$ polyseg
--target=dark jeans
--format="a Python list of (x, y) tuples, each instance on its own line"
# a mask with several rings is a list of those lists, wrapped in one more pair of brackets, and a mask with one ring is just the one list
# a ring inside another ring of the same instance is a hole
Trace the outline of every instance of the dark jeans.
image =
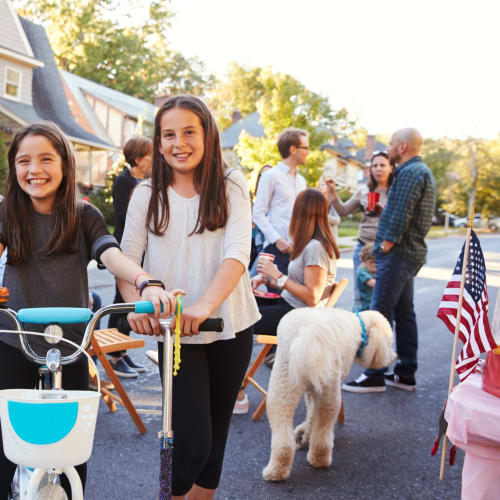
[[(414, 290), (414, 278), (421, 266), (402, 257), (395, 247), (389, 252), (385, 254), (379, 251), (376, 256), (376, 281), (370, 309), (378, 311), (384, 315), (392, 326), (395, 321), (396, 349), (399, 358), (393, 371), (398, 375), (406, 377), (413, 377), (417, 369), (417, 357), (418, 339), (416, 319), (413, 302)], [(365, 374), (382, 376), (384, 370), (366, 370)]]

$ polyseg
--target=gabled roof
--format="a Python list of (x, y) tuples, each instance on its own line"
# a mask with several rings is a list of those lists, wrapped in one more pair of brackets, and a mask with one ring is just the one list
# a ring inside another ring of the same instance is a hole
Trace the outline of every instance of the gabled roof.
[(154, 123), (156, 108), (153, 104), (133, 97), (118, 91), (65, 71), (61, 71), (61, 75), (77, 100), (80, 106), (86, 115), (88, 111), (92, 109), (84, 95), (86, 93), (93, 96), (128, 116), (137, 119), (141, 117), (146, 121), (150, 123)]
[[(365, 154), (366, 148), (361, 149), (356, 152), (356, 157), (360, 162), (365, 163)], [(373, 151), (387, 151), (387, 146), (383, 143), (376, 141), (375, 144)]]
[(327, 149), (335, 152), (341, 157), (345, 159), (357, 159), (357, 152), (353, 155), (349, 149), (356, 148), (357, 150), (357, 146), (347, 137), (339, 138), (335, 145), (333, 145), (328, 143), (324, 144), (320, 147), (320, 150), (323, 151)]
[(264, 128), (260, 122), (260, 116), (258, 112), (253, 112), (229, 127), (221, 133), (221, 145), (223, 149), (229, 148), (230, 149), (234, 147), (239, 141), (239, 137), (242, 130), (246, 130), (247, 133), (253, 137), (260, 138), (265, 136)]
[(50, 120), (59, 125), (72, 141), (82, 144), (105, 149), (115, 149), (112, 145), (88, 132), (78, 125), (73, 118), (55, 62), (44, 28), (20, 17), (22, 27), (36, 59), (44, 62), (44, 67), (33, 69), (32, 94), (33, 106), (9, 100), (4, 98), (0, 98), (0, 110), (22, 125), (26, 125), (41, 120)]

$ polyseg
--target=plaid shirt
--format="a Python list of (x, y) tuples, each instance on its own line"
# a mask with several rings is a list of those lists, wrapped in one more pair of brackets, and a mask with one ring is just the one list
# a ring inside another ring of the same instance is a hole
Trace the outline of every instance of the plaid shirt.
[(404, 258), (421, 265), (425, 264), (427, 249), (424, 239), (431, 226), (432, 216), (434, 212), (436, 199), (436, 187), (433, 174), (419, 156), (415, 156), (395, 169), (395, 177), (389, 191), (387, 203), (380, 218), (375, 243), (375, 252), (384, 240), (392, 241)]

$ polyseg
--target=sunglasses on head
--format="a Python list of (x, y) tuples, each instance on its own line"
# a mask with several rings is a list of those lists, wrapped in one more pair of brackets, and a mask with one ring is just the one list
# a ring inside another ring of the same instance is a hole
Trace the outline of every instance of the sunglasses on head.
[(376, 156), (383, 156), (388, 159), (388, 154), (387, 150), (378, 150), (373, 152), (371, 157), (372, 161)]

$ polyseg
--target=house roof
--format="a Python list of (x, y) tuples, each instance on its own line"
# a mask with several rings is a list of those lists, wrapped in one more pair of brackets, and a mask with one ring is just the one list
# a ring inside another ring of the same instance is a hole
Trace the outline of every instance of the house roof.
[(61, 71), (62, 76), (80, 105), (85, 114), (92, 110), (87, 100), (82, 92), (89, 94), (110, 105), (119, 111), (130, 117), (137, 119), (141, 117), (149, 123), (153, 123), (156, 115), (156, 107), (150, 103), (133, 97), (118, 91), (65, 71)]
[[(365, 163), (365, 154), (366, 148), (362, 148), (356, 152), (356, 157), (360, 162)], [(383, 143), (376, 141), (375, 144), (373, 151), (387, 151), (387, 146)]]
[(73, 119), (50, 45), (43, 27), (20, 17), (22, 27), (33, 51), (34, 57), (44, 63), (44, 68), (33, 68), (33, 79), (32, 88), (33, 106), (0, 98), (0, 107), (12, 118), (27, 124), (42, 120), (49, 120), (58, 124), (71, 140), (78, 143), (100, 148), (110, 149), (114, 147), (101, 139), (91, 134), (79, 126)]
[(358, 148), (348, 137), (344, 137), (339, 139), (334, 145), (327, 143), (323, 144), (320, 148), (321, 151), (328, 149), (335, 152), (343, 158), (348, 159), (357, 159), (357, 152), (353, 155), (350, 150), (352, 148)]
[(230, 149), (234, 147), (239, 141), (239, 137), (242, 130), (246, 130), (247, 133), (253, 137), (260, 138), (265, 136), (264, 128), (260, 122), (260, 116), (258, 112), (253, 112), (229, 127), (221, 133), (221, 144), (223, 149), (229, 148)]

